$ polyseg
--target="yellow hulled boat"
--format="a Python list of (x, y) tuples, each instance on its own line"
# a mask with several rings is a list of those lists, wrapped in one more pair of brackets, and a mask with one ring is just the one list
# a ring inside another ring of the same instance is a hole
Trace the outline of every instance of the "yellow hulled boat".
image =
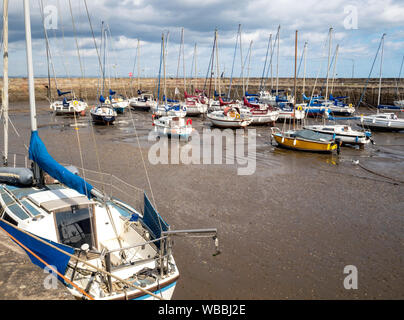
[(272, 132), (271, 134), (273, 138), (277, 143), (279, 147), (300, 151), (316, 152), (323, 153), (331, 153), (339, 150), (339, 142), (329, 136), (309, 130), (293, 130), (282, 132), (277, 127), (271, 128)]

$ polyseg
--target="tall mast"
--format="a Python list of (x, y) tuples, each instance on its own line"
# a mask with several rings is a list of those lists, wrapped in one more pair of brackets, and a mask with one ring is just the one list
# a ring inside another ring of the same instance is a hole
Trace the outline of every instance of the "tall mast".
[(307, 48), (307, 42), (305, 42), (304, 47), (304, 71), (303, 80), (302, 93), (305, 94), (305, 88), (306, 72), (306, 64)]
[(265, 60), (264, 62), (264, 66), (261, 79), (259, 91), (262, 91), (263, 89), (263, 83), (265, 75), (266, 67), (268, 56), (269, 49), (271, 44), (272, 44), (272, 34), (270, 34), (267, 47)]
[(246, 95), (245, 94), (245, 89), (244, 72), (244, 66), (243, 61), (242, 46), (241, 29), (241, 24), (239, 29), (240, 47), (240, 53), (241, 69), (242, 87), (243, 92), (242, 96)]
[(293, 117), (293, 128), (295, 128), (295, 113), (297, 98), (297, 94), (296, 90), (297, 86), (296, 81), (297, 83), (297, 42), (298, 32), (296, 29), (295, 40), (295, 60), (294, 79), (294, 94), (293, 99), (294, 103), (293, 104), (294, 108)]
[[(167, 100), (166, 83), (166, 53), (165, 42), (163, 38), (163, 68), (164, 86), (164, 98), (165, 104), (167, 104)], [(168, 41), (168, 32), (167, 34), (167, 43)]]
[(214, 40), (214, 42), (211, 57), (211, 63), (210, 68), (211, 66), (210, 75), (210, 79), (208, 93), (208, 98), (210, 101), (211, 97), (211, 87), (212, 79), (214, 68), (214, 59), (216, 44), (217, 29), (215, 29)]
[[(236, 42), (234, 52), (232, 67), (232, 69), (231, 73), (229, 86), (227, 98), (230, 99), (230, 95), (231, 91), (232, 81), (234, 66), (235, 60), (237, 49), (237, 47), (239, 35), (241, 28), (241, 24), (239, 24), (238, 28), (238, 32), (236, 38)], [(215, 36), (215, 42), (216, 40), (216, 34)]]
[(30, 107), (31, 127), (32, 132), (37, 131), (36, 107), (35, 102), (35, 98), (34, 75), (33, 70), (32, 51), (31, 30), (30, 13), (29, 0), (24, 0), (24, 17), (25, 23), (26, 45), (27, 69), (28, 76), (29, 98)]
[(184, 28), (182, 28), (182, 49), (183, 65), (183, 75), (184, 89), (185, 92), (186, 88), (186, 76), (185, 71), (186, 73), (185, 66), (185, 57), (184, 40)]
[(221, 98), (221, 90), (220, 73), (219, 57), (218, 50), (218, 33), (216, 29), (216, 70), (216, 77), (218, 80), (218, 85), (219, 95)]
[(401, 77), (402, 70), (404, 62), (404, 55), (401, 62), (401, 64), (399, 74), (397, 79), (396, 80), (396, 91), (397, 99), (400, 99), (399, 92), (399, 81)]
[[(382, 70), (383, 62), (384, 44), (384, 36), (382, 37), (381, 54), (380, 65), (379, 82), (378, 99), (378, 104), (376, 105), (380, 105), (381, 95), (381, 88)], [(377, 110), (379, 110), (378, 108)]]
[(140, 90), (140, 60), (139, 62), (140, 56), (140, 41), (138, 38), (137, 45), (137, 74), (138, 90)]
[(3, 0), (3, 90), (2, 94), (3, 112), (4, 136), (4, 147), (3, 162), (4, 166), (8, 166), (8, 108), (9, 104), (8, 83), (8, 0)]
[(277, 48), (277, 59), (276, 76), (276, 95), (278, 95), (279, 83), (279, 60), (280, 42), (280, 24), (278, 27), (278, 31)]
[(339, 43), (336, 47), (335, 57), (333, 69), (333, 74), (331, 87), (330, 94), (334, 93), (333, 92), (335, 79), (336, 73), (336, 66), (338, 57), (339, 47)]
[(326, 88), (326, 92), (325, 99), (328, 100), (328, 88), (329, 76), (330, 62), (331, 50), (332, 32), (333, 28), (330, 28), (329, 31), (329, 43), (328, 58), (327, 71)]
[(252, 39), (250, 42), (248, 58), (247, 75), (246, 90), (245, 88), (246, 92), (248, 92), (249, 81), (250, 73), (251, 54), (253, 41)]

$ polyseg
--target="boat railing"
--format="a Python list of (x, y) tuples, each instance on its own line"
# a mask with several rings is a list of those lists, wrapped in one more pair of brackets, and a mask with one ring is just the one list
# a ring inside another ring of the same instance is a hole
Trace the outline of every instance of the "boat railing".
[[(13, 154), (9, 154), (7, 158), (7, 166), (10, 167), (16, 168), (17, 167), (21, 167), (28, 168), (29, 160), (26, 154), (14, 153)], [(4, 157), (3, 155), (3, 164), (4, 162)]]

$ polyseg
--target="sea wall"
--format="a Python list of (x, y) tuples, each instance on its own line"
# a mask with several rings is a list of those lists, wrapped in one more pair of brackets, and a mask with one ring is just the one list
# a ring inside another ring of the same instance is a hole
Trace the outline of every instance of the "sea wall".
[[(73, 90), (77, 97), (81, 97), (93, 102), (97, 97), (98, 89), (101, 84), (98, 78), (75, 78), (71, 79), (61, 78), (56, 79), (58, 89), (64, 91)], [(329, 90), (335, 96), (349, 96), (349, 102), (356, 105), (361, 96), (367, 80), (362, 78), (346, 79), (329, 80)], [(120, 78), (111, 80), (111, 88), (115, 91), (129, 97), (135, 95), (139, 87), (143, 90), (151, 91), (157, 96), (158, 78), (143, 78), (139, 79)], [(219, 80), (199, 78), (200, 79), (187, 79), (186, 83), (189, 93), (193, 92), (193, 88), (204, 89), (213, 96), (214, 88), (218, 91), (227, 95), (230, 82), (228, 78)], [(26, 78), (10, 78), (9, 83), (9, 102), (28, 101), (28, 83)], [(392, 104), (397, 98), (397, 84), (396, 79), (382, 79), (381, 104)], [(367, 88), (363, 100), (368, 105), (377, 105), (379, 86), (379, 79), (370, 79), (367, 84)], [(315, 85), (314, 94), (325, 93), (326, 79), (305, 79), (305, 92), (307, 96), (311, 95)], [(47, 100), (49, 82), (47, 78), (35, 78), (36, 100)], [(168, 97), (174, 97), (175, 88), (179, 88), (180, 94), (179, 98), (183, 98), (184, 79), (170, 79), (166, 80), (165, 86)], [(238, 78), (232, 78), (231, 97), (240, 98), (242, 94), (243, 80)], [(258, 78), (251, 78), (243, 82), (249, 93), (256, 93), (263, 82)], [(294, 80), (290, 78), (279, 78), (278, 89), (292, 92), (294, 84)], [(266, 89), (276, 89), (276, 79), (266, 79), (265, 84)], [(303, 79), (298, 79), (297, 84), (298, 95), (300, 98), (303, 87)], [(55, 82), (53, 78), (50, 83), (52, 97), (57, 96)], [(404, 83), (400, 82), (398, 90), (399, 96), (404, 97)], [(160, 80), (160, 95), (164, 90), (164, 81)], [(105, 81), (105, 87), (109, 89), (109, 83)], [(2, 79), (0, 79), (0, 85), (2, 88)], [(107, 90), (103, 93), (107, 95)]]

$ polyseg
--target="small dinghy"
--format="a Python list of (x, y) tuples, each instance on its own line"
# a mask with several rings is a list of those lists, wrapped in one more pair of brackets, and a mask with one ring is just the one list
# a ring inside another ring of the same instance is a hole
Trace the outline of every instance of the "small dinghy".
[(210, 120), (213, 125), (218, 127), (225, 128), (244, 128), (249, 125), (250, 125), (252, 121), (251, 117), (247, 115), (242, 113), (238, 107), (230, 106), (221, 111), (214, 111), (207, 114), (207, 118)]
[(158, 136), (167, 136), (168, 138), (177, 137), (181, 139), (189, 140), (191, 134), (193, 130), (192, 125), (192, 119), (186, 119), (182, 117), (170, 116), (166, 116), (160, 117), (153, 115), (153, 125)]

